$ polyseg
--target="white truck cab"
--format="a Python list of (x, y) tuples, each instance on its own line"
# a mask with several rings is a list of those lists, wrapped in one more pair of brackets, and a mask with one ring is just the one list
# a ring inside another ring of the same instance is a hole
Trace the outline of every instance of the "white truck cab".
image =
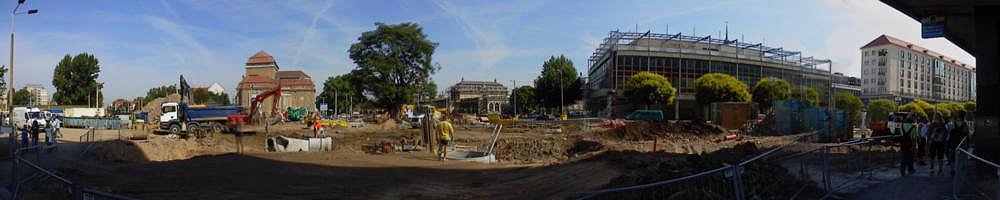
[(159, 122), (162, 126), (168, 124), (173, 120), (178, 120), (179, 114), (178, 116), (179, 104), (176, 102), (169, 102), (161, 104), (161, 114), (159, 117)]
[(22, 128), (26, 126), (30, 126), (36, 123), (41, 127), (44, 127), (46, 124), (46, 120), (43, 112), (39, 108), (35, 107), (15, 107), (13, 110), (14, 123), (17, 128)]

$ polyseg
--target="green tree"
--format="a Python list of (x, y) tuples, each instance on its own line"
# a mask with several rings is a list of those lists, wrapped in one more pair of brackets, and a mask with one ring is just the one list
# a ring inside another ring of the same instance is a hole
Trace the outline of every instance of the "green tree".
[(223, 105), (229, 105), (230, 103), (228, 94), (224, 93), (217, 94), (206, 90), (193, 90), (192, 93), (192, 99), (195, 104), (200, 104)]
[(786, 81), (782, 79), (774, 77), (767, 77), (757, 82), (752, 91), (752, 100), (758, 104), (761, 110), (769, 110), (772, 108), (774, 101), (785, 100), (790, 96), (790, 84)]
[(698, 78), (695, 82), (695, 94), (697, 103), (703, 107), (715, 102), (747, 102), (751, 100), (751, 96), (748, 91), (747, 85), (734, 77), (726, 74), (716, 73), (709, 73)]
[(432, 100), (438, 97), (437, 89), (437, 85), (432, 80), (430, 81), (424, 85), (423, 90), (422, 88), (423, 93), (421, 94), (424, 101)]
[(7, 79), (5, 78), (7, 74), (8, 70), (5, 65), (0, 65), (0, 94), (4, 94), (8, 93), (7, 88)]
[[(52, 83), (57, 90), (53, 95), (53, 100), (61, 105), (83, 105), (95, 101), (95, 92), (99, 90), (103, 85), (96, 81), (100, 72), (100, 67), (98, 59), (90, 54), (82, 53), (72, 57), (67, 54), (55, 67)], [(101, 99), (96, 99), (98, 103), (102, 101)], [(102, 99), (103, 95), (97, 94)]]
[(928, 121), (929, 117), (927, 110), (924, 109), (920, 104), (915, 102), (911, 102), (899, 107), (899, 111), (915, 113), (918, 119), (924, 121)]
[(539, 105), (537, 100), (534, 87), (527, 85), (522, 86), (512, 90), (511, 103), (516, 103), (517, 110), (519, 114), (528, 113), (538, 111), (536, 109)]
[(886, 99), (879, 99), (875, 100), (872, 100), (867, 107), (868, 117), (873, 121), (887, 121), (889, 117), (889, 113), (897, 110), (898, 105), (896, 102)]
[(29, 105), (29, 104), (31, 100), (31, 93), (25, 88), (21, 88), (14, 93), (13, 100), (13, 105)]
[(953, 113), (948, 103), (939, 103), (934, 105), (933, 104), (935, 117), (941, 119), (946, 119), (951, 118)]
[(341, 111), (347, 111), (352, 105), (359, 109), (366, 103), (367, 99), (363, 96), (363, 92), (357, 84), (352, 84), (354, 77), (352, 73), (345, 74), (330, 77), (323, 83), (324, 87), (322, 92), (317, 99), (321, 102), (327, 103), (329, 109), (338, 109)]
[(814, 106), (818, 106), (819, 104), (819, 94), (815, 88), (808, 86), (801, 90), (797, 89), (792, 89), (791, 93), (791, 97), (794, 98), (801, 98), (804, 89), (805, 95), (806, 93), (804, 101), (808, 103), (809, 105)]
[(964, 103), (963, 106), (966, 111), (967, 112), (971, 113), (976, 111), (976, 108), (977, 106), (975, 101), (968, 101)]
[(648, 107), (654, 105), (664, 107), (673, 103), (674, 101), (676, 91), (669, 82), (668, 79), (658, 74), (651, 72), (640, 72), (631, 76), (625, 83), (623, 90), (623, 96), (627, 97), (629, 102)]
[(383, 23), (375, 23), (376, 29), (362, 33), (357, 43), (352, 44), (349, 50), (349, 56), (357, 66), (352, 72), (358, 81), (354, 83), (372, 96), (375, 105), (390, 111), (396, 116), (402, 104), (413, 102), (421, 87), (440, 67), (432, 65), (432, 57), (438, 44), (430, 41), (419, 25), (414, 23), (405, 23), (388, 25)]
[(543, 107), (550, 108), (559, 108), (563, 103), (567, 104), (571, 104), (576, 101), (582, 99), (582, 89), (583, 84), (582, 79), (579, 78), (575, 68), (571, 60), (561, 54), (559, 57), (552, 56), (542, 64), (542, 71), (539, 77), (534, 82), (534, 86), (537, 94), (548, 94), (546, 95), (536, 95), (536, 97)]
[(177, 89), (175, 85), (171, 85), (167, 86), (163, 86), (152, 88), (147, 91), (146, 96), (141, 99), (145, 102), (154, 100), (154, 99), (168, 96), (168, 95), (177, 93)]
[(852, 122), (858, 120), (860, 117), (861, 110), (864, 105), (860, 98), (849, 93), (843, 92), (837, 94), (835, 97), (835, 102), (836, 108), (844, 111), (850, 118)]

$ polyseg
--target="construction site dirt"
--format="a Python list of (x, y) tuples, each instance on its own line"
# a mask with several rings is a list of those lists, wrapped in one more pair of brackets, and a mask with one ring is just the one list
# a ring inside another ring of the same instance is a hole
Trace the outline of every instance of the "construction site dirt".
[[(706, 125), (680, 124), (630, 124), (624, 128), (581, 128), (577, 131), (554, 132), (540, 129), (515, 128), (503, 130), (494, 152), (500, 162), (491, 164), (459, 161), (439, 161), (428, 151), (393, 152), (389, 153), (369, 151), (369, 147), (382, 143), (419, 140), (420, 129), (400, 129), (392, 121), (360, 128), (343, 128), (327, 129), (324, 133), (334, 139), (334, 149), (329, 152), (267, 152), (264, 146), (266, 137), (272, 135), (299, 137), (313, 136), (314, 132), (299, 124), (286, 124), (269, 127), (269, 133), (258, 133), (241, 137), (243, 153), (237, 153), (237, 137), (231, 134), (215, 134), (205, 138), (177, 138), (166, 135), (154, 134), (146, 140), (117, 140), (114, 131), (108, 131), (81, 156), (64, 157), (56, 172), (75, 182), (108, 192), (145, 199), (566, 199), (576, 198), (585, 192), (605, 188), (637, 185), (696, 173), (747, 158), (764, 150), (792, 142), (794, 136), (747, 136), (738, 141), (724, 139), (728, 133)], [(457, 149), (480, 150), (487, 147), (492, 134), (488, 128), (462, 128), (458, 126), (454, 135)], [(773, 179), (789, 179), (786, 171), (778, 165), (753, 165), (766, 170), (760, 173), (773, 173)], [(84, 131), (70, 129), (63, 137), (75, 139)], [(787, 184), (802, 184), (786, 180)], [(713, 191), (723, 196), (723, 191)]]

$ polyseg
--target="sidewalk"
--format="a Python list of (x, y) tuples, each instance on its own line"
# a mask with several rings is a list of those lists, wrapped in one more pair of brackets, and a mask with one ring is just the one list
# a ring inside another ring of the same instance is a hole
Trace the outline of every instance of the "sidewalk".
[[(926, 199), (948, 199), (952, 194), (952, 179), (947, 168), (943, 171), (943, 175), (939, 174), (931, 175), (930, 173), (929, 166), (923, 166), (915, 165), (917, 173), (904, 177), (900, 177), (894, 180), (874, 185), (855, 194), (847, 196), (847, 199), (870, 200), (895, 199), (921, 200)], [(894, 172), (898, 174), (898, 169)]]

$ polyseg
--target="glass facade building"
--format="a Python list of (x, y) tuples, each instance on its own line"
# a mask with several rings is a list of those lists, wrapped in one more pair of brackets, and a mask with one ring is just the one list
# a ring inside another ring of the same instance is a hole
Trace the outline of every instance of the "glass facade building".
[(667, 118), (691, 119), (697, 111), (698, 107), (694, 102), (694, 83), (697, 78), (709, 73), (722, 73), (732, 75), (746, 84), (749, 88), (765, 77), (775, 77), (783, 79), (793, 85), (793, 90), (811, 87), (821, 94), (821, 99), (826, 99), (830, 89), (830, 73), (826, 70), (829, 60), (818, 60), (811, 57), (803, 57), (800, 53), (758, 44), (744, 43), (726, 39), (716, 39), (681, 35), (623, 32), (612, 31), (591, 58), (589, 64), (586, 92), (587, 110), (602, 116), (621, 117), (638, 108), (619, 94), (625, 82), (630, 76), (643, 71), (653, 72), (665, 76), (678, 91), (676, 106), (661, 109), (670, 114)]

